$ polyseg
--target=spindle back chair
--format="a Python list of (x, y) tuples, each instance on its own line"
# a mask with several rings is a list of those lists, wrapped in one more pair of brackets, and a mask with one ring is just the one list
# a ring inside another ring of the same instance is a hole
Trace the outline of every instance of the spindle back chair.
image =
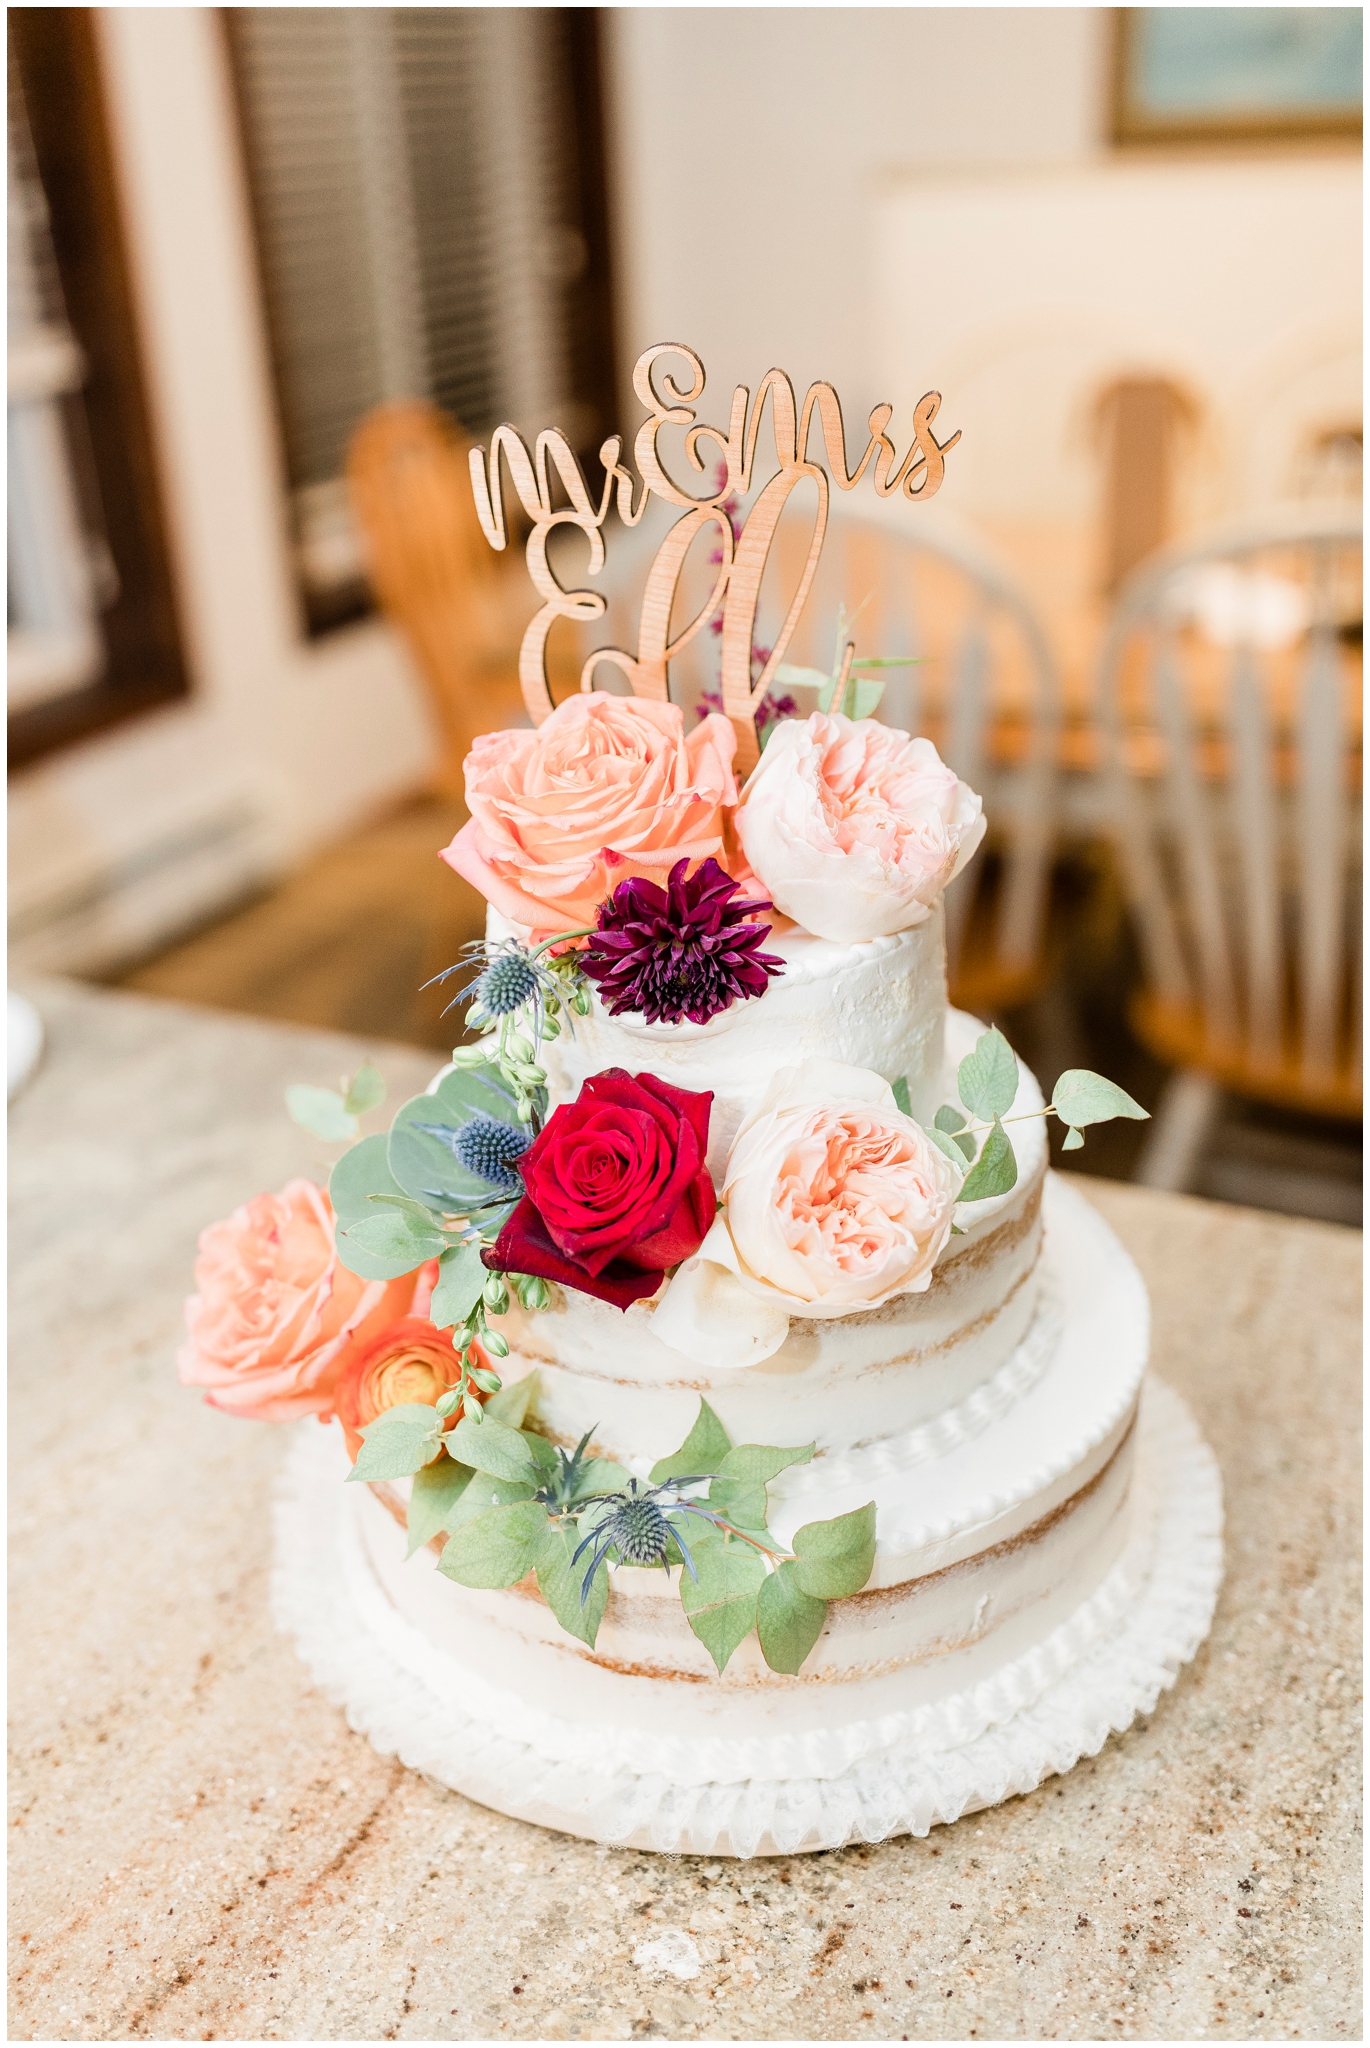
[(1101, 657), (1098, 694), (1107, 803), (1146, 977), (1131, 1014), (1143, 1043), (1186, 1080), (1171, 1092), (1171, 1107), (1190, 1135), (1167, 1130), (1164, 1104), (1142, 1177), (1182, 1185), (1205, 1127), (1204, 1102), (1218, 1089), (1304, 1111), (1347, 1118), (1360, 1116), (1360, 519), (1344, 508), (1294, 507), (1153, 557), (1124, 584)]

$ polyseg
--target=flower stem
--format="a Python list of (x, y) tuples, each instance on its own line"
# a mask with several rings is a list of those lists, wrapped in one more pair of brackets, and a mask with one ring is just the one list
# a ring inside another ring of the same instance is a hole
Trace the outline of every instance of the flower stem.
[(579, 937), (592, 935), (597, 927), (583, 927), (555, 934), (532, 949), (531, 958), (536, 959), (551, 948), (568, 942)]

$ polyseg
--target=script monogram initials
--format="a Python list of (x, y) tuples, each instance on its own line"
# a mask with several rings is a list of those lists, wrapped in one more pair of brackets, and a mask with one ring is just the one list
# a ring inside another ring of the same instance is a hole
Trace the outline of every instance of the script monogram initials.
[[(797, 411), (793, 383), (782, 370), (771, 369), (762, 380), (753, 405), (747, 386), (735, 387), (727, 431), (697, 420), (694, 406), (706, 386), (701, 358), (681, 343), (664, 343), (645, 350), (634, 368), (634, 390), (648, 412), (633, 445), (640, 484), (621, 461), (621, 437), (609, 437), (599, 450), (605, 482), (597, 505), (565, 436), (553, 430), (538, 434), (532, 455), (517, 430), (506, 424), (469, 456), (475, 501), (483, 532), (496, 550), (506, 546), (501, 457), (532, 529), (526, 548), (529, 574), (544, 602), (525, 631), (518, 670), (525, 701), (535, 725), (554, 709), (545, 672), (547, 634), (558, 617), (590, 622), (607, 610), (602, 592), (564, 589), (547, 561), (547, 537), (557, 525), (576, 525), (589, 541), (588, 576), (599, 575), (606, 559), (602, 527), (613, 502), (624, 525), (637, 526), (650, 493), (684, 510), (663, 541), (648, 573), (641, 606), (637, 654), (614, 648), (596, 650), (583, 666), (579, 687), (592, 689), (594, 670), (605, 661), (621, 669), (636, 695), (667, 700), (670, 662), (723, 605), (721, 680), (724, 707), (737, 732), (737, 772), (744, 777), (759, 758), (754, 718), (789, 644), (815, 576), (827, 528), (830, 475), (807, 451), (816, 414), (833, 482), (851, 491), (870, 467), (878, 495), (928, 499), (942, 486), (945, 454), (960, 438), (959, 431), (940, 443), (933, 430), (941, 394), (928, 392), (913, 410), (913, 443), (901, 462), (887, 432), (893, 406), (877, 405), (868, 416), (869, 441), (855, 469), (848, 470), (841, 406), (832, 384), (814, 382)], [(783, 510), (793, 491), (807, 479), (816, 486), (817, 506), (809, 550), (779, 633), (761, 675), (752, 683), (751, 656), (762, 576)], [(687, 553), (696, 537), (710, 525), (717, 531), (722, 559), (712, 591), (696, 617), (671, 639), (672, 609)], [(657, 445), (661, 430), (683, 426), (686, 461), (701, 476), (710, 464), (703, 445), (711, 442), (727, 469), (721, 489), (692, 497), (665, 472)], [(722, 499), (751, 489), (759, 429), (768, 398), (779, 467), (754, 500), (736, 545)], [(652, 374), (661, 357), (681, 357), (690, 368), (687, 384), (663, 367), (659, 390)], [(553, 507), (553, 471), (568, 502)]]

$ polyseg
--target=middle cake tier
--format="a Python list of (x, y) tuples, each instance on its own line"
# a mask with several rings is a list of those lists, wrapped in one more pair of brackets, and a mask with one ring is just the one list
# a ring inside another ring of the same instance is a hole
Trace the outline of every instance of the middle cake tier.
[[(573, 1290), (557, 1290), (552, 1309), (528, 1315), (515, 1303), (498, 1324), (512, 1349), (500, 1372), (507, 1382), (539, 1370), (538, 1423), (553, 1440), (572, 1446), (590, 1429), (593, 1449), (640, 1474), (683, 1442), (705, 1398), (736, 1443), (815, 1444), (821, 1453), (899, 1435), (956, 1409), (1005, 1374), (1005, 1396), (1031, 1376), (1050, 1343), (1052, 1310), (1040, 1291), (1041, 1203), (1047, 1152), (1040, 1090), (1020, 1062), (1018, 1095), (1009, 1115), (1030, 1117), (1011, 1126), (1019, 1177), (1010, 1193), (957, 1208), (960, 1229), (939, 1257), (925, 1292), (901, 1294), (879, 1308), (831, 1319), (794, 1319), (781, 1349), (757, 1365), (705, 1368), (666, 1345), (653, 1331), (653, 1304), (641, 1301), (625, 1311)], [(938, 1100), (955, 1100), (956, 1063), (971, 1050), (982, 1027), (965, 1013), (947, 1011), (947, 1059)]]

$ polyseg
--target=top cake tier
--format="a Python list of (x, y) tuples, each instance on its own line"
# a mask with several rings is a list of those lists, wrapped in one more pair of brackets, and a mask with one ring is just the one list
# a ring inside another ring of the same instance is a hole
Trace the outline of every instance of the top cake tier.
[[(612, 1067), (653, 1074), (685, 1090), (713, 1092), (707, 1166), (718, 1181), (742, 1118), (758, 1101), (778, 1069), (819, 1057), (874, 1071), (891, 1083), (902, 1076), (908, 1083), (911, 1112), (920, 1122), (930, 1122), (942, 1095), (947, 997), (941, 902), (930, 916), (910, 931), (849, 945), (814, 937), (795, 928), (766, 942), (786, 963), (763, 997), (728, 1008), (707, 1023), (648, 1024), (640, 1015), (611, 1016), (596, 996), (590, 1014), (540, 1050), (552, 1106), (573, 1100), (586, 1078)], [(491, 907), (486, 928), (492, 941), (525, 934)]]

